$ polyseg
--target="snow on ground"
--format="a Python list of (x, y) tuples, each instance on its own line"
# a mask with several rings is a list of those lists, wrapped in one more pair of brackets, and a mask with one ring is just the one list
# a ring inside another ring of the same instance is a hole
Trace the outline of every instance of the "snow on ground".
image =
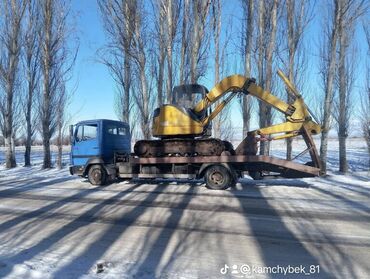
[[(103, 188), (90, 186), (85, 179), (70, 177), (65, 173), (53, 170), (42, 172), (35, 169), (33, 175), (24, 176), (18, 171), (6, 172), (6, 176), (0, 177), (0, 278), (146, 278), (272, 278), (271, 274), (254, 274), (250, 277), (234, 277), (229, 273), (224, 276), (219, 271), (227, 264), (230, 268), (235, 265), (264, 266), (319, 266), (321, 272), (307, 277), (318, 278), (366, 278), (370, 271), (368, 260), (370, 256), (368, 229), (370, 225), (370, 184), (364, 176), (352, 175), (344, 176), (334, 175), (324, 178), (289, 179), (258, 181), (244, 179), (233, 189), (226, 191), (210, 191), (198, 182), (162, 180), (149, 182), (139, 181), (114, 183)], [(102, 273), (97, 273), (97, 264), (101, 264)], [(304, 277), (300, 274), (292, 278)]]
[[(43, 147), (41, 146), (32, 146), (31, 151), (31, 164), (34, 165), (40, 165), (42, 164), (43, 156)], [(15, 148), (16, 154), (16, 161), (18, 166), (20, 166), (24, 165), (24, 156), (25, 148), (22, 146)], [(68, 146), (63, 146), (63, 157), (62, 161), (63, 165), (68, 165), (69, 163), (69, 153), (70, 147)], [(0, 170), (2, 165), (5, 163), (5, 147), (0, 147)], [(52, 161), (53, 165), (54, 164), (57, 156), (57, 147), (53, 145), (51, 147)]]
[[(362, 138), (349, 138), (347, 141), (347, 158), (349, 170), (354, 172), (361, 171), (368, 171), (370, 168), (370, 162), (369, 153), (367, 152), (366, 141)], [(337, 139), (331, 137), (328, 144), (328, 153), (327, 166), (328, 170), (333, 171), (338, 171), (339, 161), (339, 144)], [(285, 158), (286, 151), (286, 146), (284, 141), (273, 141), (271, 147), (273, 157), (274, 156), (282, 158)], [(306, 148), (304, 141), (299, 138), (295, 138), (293, 141), (293, 156), (296, 156)], [(320, 141), (318, 137), (315, 137), (315, 144), (319, 152), (320, 146)], [(309, 156), (308, 154), (302, 157), (303, 161), (309, 161)]]

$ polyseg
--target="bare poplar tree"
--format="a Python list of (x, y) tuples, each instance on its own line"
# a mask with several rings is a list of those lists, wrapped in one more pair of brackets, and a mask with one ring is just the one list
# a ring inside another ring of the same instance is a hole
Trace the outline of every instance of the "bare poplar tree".
[[(292, 83), (298, 86), (299, 76), (302, 76), (304, 72), (304, 68), (300, 67), (298, 59), (303, 56), (303, 52), (305, 51), (302, 46), (302, 42), (305, 29), (307, 25), (311, 19), (307, 0), (301, 0), (297, 1), (291, 0), (286, 0), (286, 31), (287, 45), (288, 52), (287, 63), (287, 76)], [(287, 142), (287, 147), (286, 158), (291, 161), (292, 157), (292, 139), (288, 137)], [(287, 88), (287, 99), (288, 103), (293, 102), (292, 97), (289, 93)]]
[(11, 168), (16, 166), (16, 162), (14, 148), (14, 143), (15, 133), (14, 129), (15, 109), (14, 109), (17, 90), (19, 90), (19, 64), (21, 48), (22, 44), (21, 40), (22, 30), (22, 21), (27, 4), (26, 0), (19, 1), (11, 0), (5, 0), (0, 3), (0, 79), (1, 88), (0, 95), (1, 99), (0, 100), (1, 126), (6, 148), (6, 168)]
[(173, 66), (174, 59), (173, 55), (176, 35), (178, 30), (178, 26), (180, 14), (181, 6), (181, 0), (161, 0), (161, 11), (163, 15), (164, 19), (163, 24), (163, 30), (165, 35), (164, 38), (165, 40), (164, 49), (166, 52), (167, 69), (166, 82), (167, 80), (166, 87), (167, 92), (166, 97), (167, 103), (171, 103), (171, 94), (173, 86), (173, 81), (174, 77)]
[(338, 90), (339, 96), (337, 109), (335, 114), (338, 126), (339, 150), (339, 171), (345, 173), (348, 171), (348, 167), (346, 153), (346, 140), (348, 136), (348, 132), (351, 110), (351, 96), (350, 94), (353, 88), (356, 74), (355, 71), (356, 58), (355, 60), (356, 50), (354, 46), (350, 50), (351, 42), (353, 42), (354, 28), (359, 17), (364, 13), (365, 3), (364, 1), (360, 1), (342, 0), (343, 4), (343, 12), (339, 18), (338, 35), (338, 44), (339, 49), (338, 54)]
[(350, 32), (354, 31), (348, 24), (346, 27), (346, 31), (340, 29), (339, 42), (338, 65), (337, 81), (338, 95), (334, 103), (335, 107), (333, 114), (337, 124), (337, 128), (339, 143), (339, 171), (343, 173), (347, 173), (348, 169), (346, 151), (346, 140), (349, 134), (349, 128), (351, 116), (352, 106), (351, 100), (353, 88), (355, 80), (356, 51), (353, 47), (351, 55), (349, 52), (349, 41), (351, 38)]
[[(278, 1), (276, 0), (272, 0), (272, 2), (259, 1), (258, 10), (258, 47), (257, 45), (258, 58), (257, 64), (258, 70), (258, 83), (268, 91), (271, 91), (272, 87), (272, 70), (273, 56), (275, 48), (276, 40), (277, 23)], [(271, 107), (260, 101), (259, 102), (259, 121), (260, 127), (270, 126), (272, 123), (272, 116)], [(260, 155), (269, 155), (269, 142), (260, 141)]]
[[(363, 134), (364, 138), (366, 142), (368, 153), (370, 158), (370, 89), (369, 80), (370, 76), (368, 73), (367, 75), (368, 77), (367, 82), (367, 86), (365, 93), (367, 93), (366, 95), (364, 94), (362, 102), (362, 109), (363, 113), (361, 118), (361, 127)], [(370, 165), (370, 159), (369, 160), (369, 167)]]
[(106, 65), (116, 83), (118, 94), (116, 103), (118, 115), (121, 120), (130, 123), (130, 113), (132, 106), (130, 92), (132, 79), (131, 78), (132, 72), (131, 65), (130, 50), (132, 46), (132, 39), (135, 21), (136, 7), (136, 1), (134, 0), (121, 1), (107, 0), (98, 0), (98, 4), (103, 22), (104, 29), (108, 37), (108, 44), (100, 50), (99, 55), (102, 63)]
[[(226, 25), (227, 27), (225, 28), (223, 40), (221, 40), (222, 12), (222, 4), (221, 0), (216, 0), (212, 2), (212, 31), (214, 47), (214, 84), (218, 83), (229, 65), (228, 61), (230, 57), (229, 53), (227, 51), (228, 46), (231, 39), (231, 24)], [(223, 109), (219, 113), (212, 121), (213, 132), (213, 136), (225, 140), (231, 140), (233, 137), (232, 124), (230, 118), (230, 104)], [(215, 107), (220, 104), (222, 100), (220, 98), (214, 105)], [(219, 46), (222, 45), (222, 48)]]
[(167, 33), (166, 35), (167, 15), (167, 10), (168, 0), (156, 0), (156, 16), (155, 33), (154, 37), (156, 38), (156, 55), (157, 61), (155, 69), (156, 82), (157, 88), (157, 105), (160, 106), (164, 103), (163, 89), (164, 79), (165, 62), (166, 56), (166, 39)]
[(67, 108), (71, 100), (71, 98), (75, 90), (73, 89), (69, 91), (66, 86), (67, 82), (71, 76), (65, 75), (61, 78), (57, 88), (57, 98), (56, 121), (56, 138), (57, 152), (56, 165), (59, 169), (63, 168), (63, 146), (65, 143), (65, 138), (68, 125), (70, 120), (67, 116)]
[(25, 118), (25, 131), (26, 135), (25, 146), (25, 152), (24, 156), (25, 160), (25, 166), (31, 166), (31, 146), (33, 137), (36, 131), (37, 113), (35, 109), (36, 98), (38, 93), (38, 89), (40, 76), (40, 49), (38, 43), (38, 33), (39, 24), (38, 20), (39, 16), (39, 11), (37, 8), (37, 2), (34, 0), (30, 0), (27, 8), (26, 15), (24, 45), (24, 52), (23, 59), (25, 67), (26, 81), (26, 93), (24, 99), (23, 111)]
[[(322, 75), (324, 79), (325, 99), (323, 108), (324, 114), (322, 129), (320, 152), (322, 167), (322, 172), (326, 172), (327, 151), (328, 137), (330, 127), (335, 87), (335, 78), (338, 70), (336, 66), (338, 62), (337, 51), (338, 49), (339, 39), (344, 40), (341, 42), (345, 43), (345, 38), (341, 34), (341, 30), (344, 30), (346, 24), (359, 17), (365, 11), (365, 1), (341, 0), (333, 0), (333, 5), (328, 5), (330, 10), (329, 14), (331, 18), (326, 18), (324, 25), (325, 36), (321, 54), (324, 63), (322, 66)], [(344, 83), (337, 85), (342, 87), (341, 91), (342, 97), (342, 101), (345, 103), (343, 99), (346, 94)], [(345, 54), (342, 52), (342, 62), (341, 60), (342, 74), (344, 75)], [(345, 129), (342, 129), (340, 133), (344, 135), (346, 134)], [(346, 117), (342, 117), (344, 122)], [(345, 21), (346, 17), (349, 21)], [(343, 145), (343, 140), (341, 144)]]
[(56, 120), (57, 140), (56, 140), (58, 152), (56, 162), (57, 168), (60, 169), (62, 168), (62, 164), (63, 142), (63, 131), (65, 120), (65, 110), (67, 101), (67, 97), (65, 85), (64, 81), (57, 85), (59, 86), (57, 87), (58, 93), (58, 99), (57, 101), (58, 105), (56, 109)]
[(191, 83), (196, 83), (201, 76), (203, 75), (206, 69), (204, 64), (206, 54), (204, 50), (207, 40), (207, 34), (206, 30), (207, 22), (207, 16), (209, 12), (211, 0), (205, 0), (203, 1), (192, 1), (192, 12), (191, 16), (192, 20), (191, 37), (190, 64), (190, 79)]
[(370, 72), (368, 64), (367, 66), (366, 81), (365, 85), (365, 89), (362, 93), (361, 100), (361, 109), (360, 120), (362, 133), (366, 143), (369, 156), (369, 168), (370, 166)]
[(45, 0), (40, 2), (41, 16), (40, 14), (41, 24), (40, 33), (42, 74), (43, 78), (43, 94), (41, 102), (40, 112), (42, 135), (43, 147), (44, 151), (43, 168), (49, 168), (52, 166), (51, 161), (50, 140), (56, 130), (57, 126), (56, 118), (59, 96), (58, 86), (64, 81), (66, 76), (71, 70), (76, 58), (77, 52), (69, 49), (67, 42), (72, 30), (67, 28), (67, 21), (69, 14), (69, 2), (58, 0)]
[[(346, 30), (344, 30), (344, 25), (343, 17), (342, 15), (339, 25), (339, 44), (338, 67), (338, 86), (339, 100), (338, 100), (336, 113), (334, 113), (338, 126), (339, 150), (339, 171), (344, 173), (348, 171), (348, 167), (346, 153), (346, 140), (348, 136), (349, 116), (350, 111), (349, 94), (351, 90), (347, 85), (353, 86), (353, 69), (349, 70), (346, 60), (349, 44), (350, 36), (349, 32), (353, 32), (352, 26), (346, 26)], [(350, 61), (353, 63), (355, 61)]]
[(189, 40), (190, 36), (189, 32), (190, 26), (188, 19), (189, 19), (190, 9), (189, 4), (189, 0), (184, 0), (183, 3), (182, 21), (181, 36), (180, 67), (180, 83), (182, 84), (186, 83), (188, 75), (188, 71), (185, 69), (187, 69), (189, 65), (188, 61), (189, 55), (188, 57)]
[(365, 18), (363, 25), (363, 29), (364, 29), (367, 41), (367, 61), (366, 68), (365, 83), (365, 87), (361, 95), (361, 104), (360, 117), (361, 129), (366, 143), (369, 156), (369, 168), (370, 166), (370, 64), (369, 66), (370, 60), (370, 33), (369, 26), (370, 20)]
[(264, 63), (263, 57), (264, 59), (265, 45), (265, 5), (264, 1), (259, 1), (257, 15), (258, 13), (258, 25), (257, 42), (258, 42), (256, 47), (257, 51), (257, 56), (258, 56), (257, 60), (258, 76), (258, 82), (263, 88), (265, 78), (264, 71), (264, 67), (263, 61)]
[(334, 79), (336, 72), (336, 62), (337, 64), (336, 54), (338, 37), (339, 23), (340, 17), (342, 13), (342, 5), (341, 0), (332, 0), (334, 5), (328, 5), (331, 16), (331, 23), (329, 18), (326, 18), (323, 23), (324, 24), (325, 36), (322, 48), (323, 50), (321, 55), (323, 56), (322, 75), (324, 79), (325, 100), (323, 107), (324, 116), (323, 118), (321, 139), (320, 154), (321, 163), (323, 172), (326, 173), (327, 150), (328, 138), (330, 127), (332, 111), (332, 104), (334, 93)]
[[(254, 31), (254, 15), (255, 17), (254, 8), (254, 0), (250, 0), (246, 1), (241, 1), (243, 10), (244, 18), (242, 20), (246, 22), (245, 28), (245, 32), (243, 32), (244, 40), (244, 54), (245, 76), (247, 77), (251, 77), (252, 73), (251, 63), (253, 42), (254, 36), (253, 37)], [(251, 103), (250, 96), (243, 96), (241, 99), (242, 114), (243, 122), (243, 138), (247, 137), (247, 133), (250, 129), (251, 109)]]
[(152, 101), (152, 89), (149, 83), (149, 77), (148, 72), (151, 67), (148, 47), (150, 47), (149, 35), (150, 31), (145, 20), (145, 11), (143, 1), (137, 2), (132, 41), (132, 48), (130, 51), (130, 55), (136, 67), (138, 83), (137, 91), (134, 95), (135, 102), (140, 116), (140, 127), (144, 138), (148, 140), (151, 136), (150, 125), (150, 117)]
[[(221, 5), (220, 0), (214, 0), (212, 3), (212, 27), (214, 43), (214, 52), (215, 50), (214, 59), (214, 83), (217, 84), (220, 80), (220, 43), (221, 23), (222, 25), (221, 18)], [(214, 137), (219, 138), (221, 137), (221, 117), (220, 113), (213, 121), (213, 125)], [(220, 103), (218, 102), (217, 101), (216, 105)]]

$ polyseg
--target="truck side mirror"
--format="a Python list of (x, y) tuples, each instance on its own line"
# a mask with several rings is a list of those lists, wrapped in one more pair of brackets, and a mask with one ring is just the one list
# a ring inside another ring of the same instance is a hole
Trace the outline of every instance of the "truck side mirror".
[(73, 125), (70, 125), (69, 128), (70, 144), (72, 145), (74, 143), (73, 132)]

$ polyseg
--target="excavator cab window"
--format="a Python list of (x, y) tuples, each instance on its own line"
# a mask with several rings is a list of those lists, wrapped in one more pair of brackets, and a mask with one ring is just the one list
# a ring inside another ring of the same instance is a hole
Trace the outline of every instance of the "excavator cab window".
[(202, 99), (203, 99), (205, 95), (209, 92), (207, 88), (201, 85), (195, 84), (188, 84), (186, 85), (182, 85), (174, 87), (172, 94), (172, 104), (178, 106), (185, 108), (191, 108)]

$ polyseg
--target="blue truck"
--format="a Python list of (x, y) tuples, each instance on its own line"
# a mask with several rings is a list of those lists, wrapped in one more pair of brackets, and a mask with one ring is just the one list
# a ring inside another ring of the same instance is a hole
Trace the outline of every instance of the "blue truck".
[[(204, 179), (207, 187), (211, 189), (226, 189), (235, 184), (240, 177), (247, 173), (254, 179), (283, 177), (287, 178), (302, 177), (310, 177), (319, 175), (320, 169), (309, 164), (303, 164), (269, 156), (224, 154), (220, 156), (179, 156), (175, 154), (169, 156), (142, 158), (131, 152), (131, 137), (129, 124), (123, 122), (103, 119), (80, 122), (70, 126), (71, 145), (70, 162), (70, 174), (88, 178), (89, 182), (94, 185), (105, 185), (109, 180), (120, 179), (150, 179), (159, 178), (182, 179)], [(306, 133), (305, 140), (312, 158), (315, 158), (313, 150), (315, 150), (311, 137)], [(236, 149), (243, 148), (243, 141)]]
[(105, 183), (108, 178), (116, 175), (114, 164), (115, 164), (115, 157), (119, 154), (126, 156), (131, 153), (131, 138), (129, 125), (123, 122), (103, 119), (78, 122), (78, 124), (70, 127), (71, 141), (70, 164), (70, 173), (82, 176), (87, 177), (92, 184), (96, 185)]

